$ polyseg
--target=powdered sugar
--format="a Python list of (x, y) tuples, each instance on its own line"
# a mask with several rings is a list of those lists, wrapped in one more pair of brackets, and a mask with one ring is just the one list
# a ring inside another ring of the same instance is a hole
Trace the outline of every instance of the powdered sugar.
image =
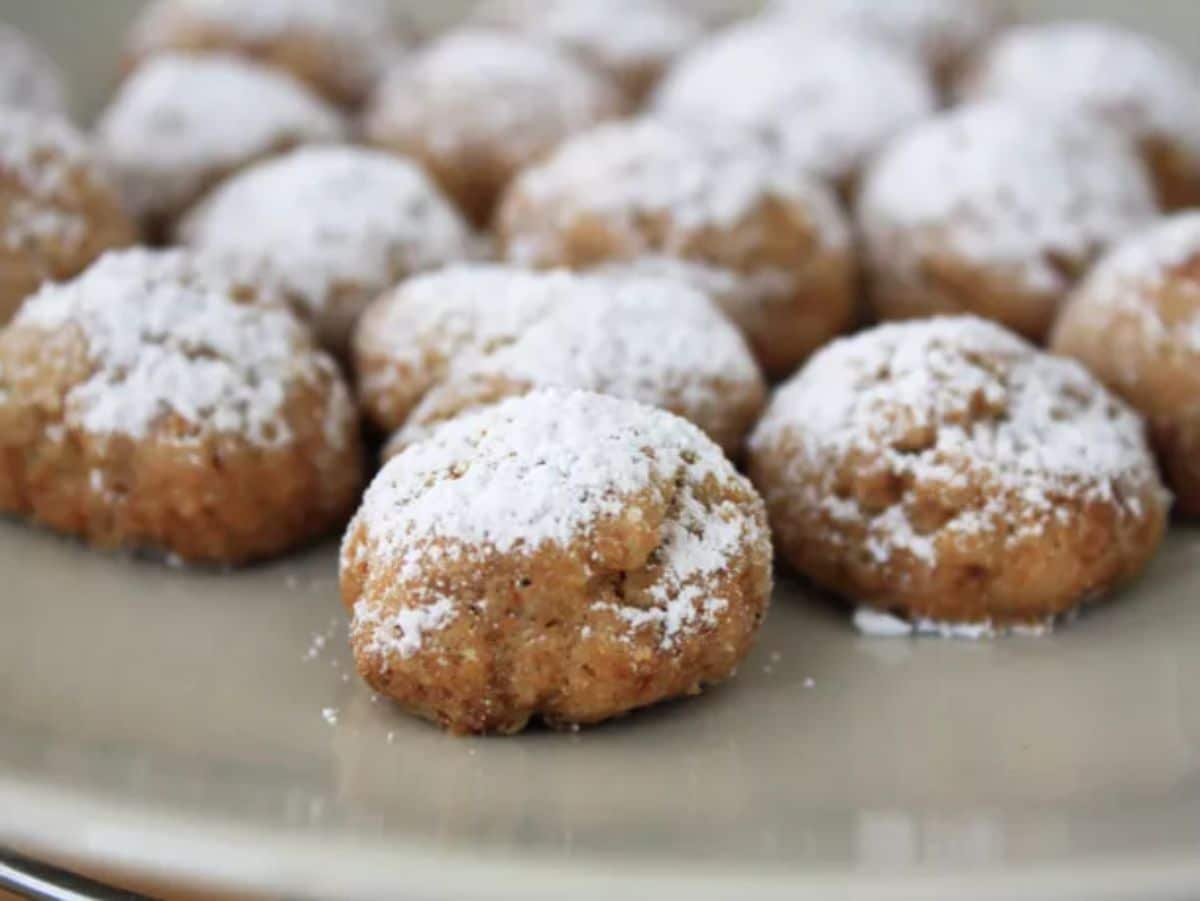
[(61, 72), (46, 52), (17, 30), (5, 25), (0, 25), (0, 106), (48, 114), (64, 114), (66, 110), (65, 91)]
[(1112, 24), (1096, 22), (1067, 22), (1014, 28), (991, 47), (966, 84), (969, 95), (981, 97), (1007, 97), (1069, 113), (1092, 113), (1135, 139), (1166, 138), (1200, 161), (1200, 72), (1171, 49), (1148, 36)]
[(1103, 128), (1081, 120), (1041, 116), (1002, 102), (960, 108), (914, 128), (891, 146), (870, 171), (860, 196), (859, 217), (869, 253), (881, 267), (894, 271), (916, 270), (926, 253), (953, 253), (977, 265), (995, 267), (1031, 291), (1060, 292), (1070, 287), (1071, 275), (1060, 266), (1066, 260), (1080, 267), (1114, 241), (1154, 219), (1158, 215), (1153, 190), (1138, 159), (1123, 142)]
[(72, 389), (66, 397), (66, 424), (92, 434), (144, 438), (166, 417), (179, 417), (187, 426), (167, 439), (187, 444), (218, 434), (233, 434), (267, 448), (287, 443), (292, 438), (282, 412), (291, 390), (307, 382), (331, 382), (328, 436), (335, 446), (343, 446), (354, 416), (352, 404), (329, 359), (313, 352), (303, 327), (283, 309), (234, 302), (224, 276), (204, 269), (205, 264), (182, 253), (133, 250), (108, 254), (74, 282), (47, 286), (25, 304), (13, 324), (49, 332), (75, 328), (82, 335), (93, 369), (89, 378)]
[(848, 35), (794, 28), (776, 20), (746, 24), (718, 35), (687, 56), (663, 82), (654, 104), (659, 113), (711, 126), (750, 128), (778, 143), (794, 163), (823, 178), (842, 180), (852, 176), (883, 143), (898, 131), (932, 113), (937, 103), (933, 89), (921, 68), (883, 46)]
[(470, 231), (419, 168), (406, 161), (366, 149), (347, 147), (306, 147), (251, 168), (223, 184), (185, 219), (179, 232), (188, 245), (269, 262), (282, 283), (311, 317), (352, 321), (373, 296), (407, 274), (466, 257), (472, 252)]
[(922, 618), (911, 621), (900, 618), (891, 614), (865, 607), (855, 609), (853, 624), (860, 633), (870, 638), (934, 637), (948, 639), (980, 640), (1005, 636), (1028, 637), (1041, 637), (1053, 631), (1057, 618), (1051, 618), (1039, 623), (999, 626), (989, 621), (977, 623), (953, 623)]
[(346, 133), (340, 115), (293, 79), (274, 70), (232, 57), (164, 55), (139, 68), (127, 81), (99, 122), (97, 135), (103, 155), (117, 173), (129, 208), (139, 216), (171, 214), (182, 209), (216, 178), (272, 152), (297, 144), (338, 140)]
[(453, 600), (442, 598), (427, 604), (401, 608), (389, 611), (365, 599), (355, 604), (350, 630), (352, 636), (359, 637), (365, 633), (369, 635), (364, 644), (362, 653), (373, 655), (387, 655), (394, 652), (402, 659), (408, 659), (422, 649), (424, 634), (441, 630), (455, 618), (457, 612)]
[[(1159, 485), (1139, 419), (1075, 362), (1049, 356), (999, 327), (969, 316), (883, 326), (828, 346), (779, 392), (751, 442), (756, 452), (784, 446), (791, 448), (806, 477), (777, 490), (801, 492), (800, 503), (826, 512), (833, 520), (864, 525), (873, 559), (884, 564), (897, 552), (935, 566), (940, 540), (984, 530), (1016, 540), (1037, 534), (1060, 512), (1059, 498), (1110, 503), (1131, 517), (1142, 514), (1140, 499)], [(962, 498), (962, 506), (934, 531), (917, 529), (904, 502), (873, 512), (852, 497), (840, 497), (834, 485), (840, 463), (853, 456), (901, 481)]]

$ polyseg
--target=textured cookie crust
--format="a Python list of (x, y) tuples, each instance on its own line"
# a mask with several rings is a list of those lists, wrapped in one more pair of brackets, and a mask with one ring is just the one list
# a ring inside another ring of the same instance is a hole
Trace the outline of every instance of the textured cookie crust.
[(1179, 214), (1123, 243), (1101, 262), (1069, 301), (1054, 331), (1052, 349), (1078, 359), (1148, 420), (1151, 437), (1167, 479), (1176, 496), (1176, 509), (1189, 516), (1200, 515), (1200, 215), (1193, 213)]
[(758, 304), (735, 317), (761, 364), (771, 376), (785, 375), (812, 350), (848, 328), (855, 316), (854, 263), (848, 227), (831, 191), (789, 165), (766, 144), (739, 133), (694, 128), (648, 119), (605, 125), (570, 140), (544, 162), (525, 170), (512, 184), (498, 214), (498, 238), (503, 255), (510, 261), (539, 267), (583, 269), (650, 256), (665, 257), (732, 272), (749, 283), (775, 288), (758, 294)]
[(937, 314), (969, 313), (995, 320), (1035, 341), (1045, 340), (1063, 299), (1077, 279), (1108, 246), (1153, 221), (1159, 214), (1151, 186), (1135, 154), (1106, 128), (1085, 120), (1040, 115), (1005, 102), (962, 107), (915, 127), (891, 145), (869, 170), (859, 199), (858, 215), (873, 312), (881, 319), (917, 318)]
[(366, 116), (366, 135), (373, 144), (419, 160), (471, 220), (482, 227), (490, 221), (498, 197), (517, 171), (554, 148), (566, 137), (623, 111), (624, 101), (607, 79), (558, 49), (519, 35), (495, 31), (458, 29), (394, 67), (373, 95)]
[(777, 394), (751, 440), (751, 476), (766, 499), (780, 553), (798, 570), (849, 600), (918, 621), (1003, 628), (1037, 624), (1096, 599), (1138, 573), (1155, 552), (1164, 534), (1169, 500), (1143, 436), (1142, 421), (1075, 362), (1047, 355), (998, 326), (968, 316), (882, 326), (828, 346)]
[(44, 282), (71, 278), (106, 250), (134, 242), (134, 228), (120, 206), (115, 189), (100, 168), (84, 137), (65, 121), (54, 117), (11, 109), (0, 118), (0, 325), (9, 320), (24, 299)]
[(0, 510), (24, 516), (102, 547), (152, 550), (194, 562), (236, 564), (275, 555), (329, 532), (352, 510), (363, 475), (355, 407), (333, 360), (313, 347), (305, 327), (284, 307), (260, 300), (206, 260), (178, 252), (132, 251), (107, 255), (74, 282), (44, 287), (0, 335)]
[(454, 421), (392, 460), (374, 480), (342, 544), (342, 595), (353, 616), (351, 639), (360, 674), (373, 688), (455, 732), (517, 732), (535, 716), (558, 725), (592, 723), (656, 702), (697, 692), (730, 676), (748, 650), (766, 610), (771, 588), (771, 546), (762, 504), (752, 488), (697, 429), (672, 415), (625, 401), (584, 393), (538, 392)]

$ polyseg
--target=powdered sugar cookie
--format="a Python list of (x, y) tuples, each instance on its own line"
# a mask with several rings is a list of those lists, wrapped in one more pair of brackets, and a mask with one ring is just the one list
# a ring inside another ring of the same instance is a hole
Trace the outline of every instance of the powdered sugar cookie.
[(215, 51), (248, 56), (264, 64), (286, 70), (334, 103), (352, 106), (362, 101), (384, 71), (402, 53), (402, 41), (388, 0), (255, 0), (251, 4), (237, 0), (156, 0), (144, 10), (132, 29), (127, 50), (133, 65), (155, 54), (170, 51), (209, 53)]
[(763, 367), (772, 375), (784, 375), (811, 351), (849, 326), (855, 315), (853, 260), (849, 230), (830, 190), (786, 164), (769, 146), (744, 134), (718, 130), (706, 132), (653, 119), (605, 125), (568, 141), (545, 161), (526, 170), (514, 181), (498, 214), (498, 241), (508, 260), (540, 267), (586, 268), (658, 255), (731, 272), (760, 288), (755, 304), (739, 310), (736, 319)]
[(861, 168), (894, 134), (934, 112), (937, 98), (926, 74), (911, 60), (877, 43), (846, 34), (799, 28), (777, 20), (754, 21), (718, 34), (686, 56), (666, 77), (653, 102), (657, 113), (707, 127), (753, 129), (773, 141), (800, 167), (837, 185), (847, 195), (852, 194)]
[(659, 0), (611, 0), (605, 3), (583, 0), (483, 0), (475, 10), (473, 20), (488, 25), (512, 28), (576, 54), (585, 62), (611, 77), (634, 104), (644, 98), (670, 63), (700, 38), (703, 30), (701, 22), (685, 4)]
[(53, 59), (27, 36), (16, 29), (0, 24), (0, 106), (51, 115), (65, 115), (67, 111), (66, 95), (63, 74)]
[(593, 723), (661, 700), (691, 694), (728, 677), (747, 652), (766, 610), (771, 586), (771, 547), (761, 500), (701, 431), (666, 412), (601, 395), (547, 391), (509, 400), (447, 424), (388, 463), (372, 484), (344, 539), (341, 566), (342, 597), (353, 614), (351, 640), (360, 674), (374, 689), (455, 732), (517, 732), (534, 716), (555, 724)]
[(45, 281), (66, 279), (76, 274), (106, 250), (133, 242), (134, 229), (119, 204), (117, 194), (82, 135), (60, 118), (10, 109), (0, 116), (0, 268), (0, 325), (9, 319), (23, 300)]
[(643, 277), (586, 277), (563, 272), (539, 274), (501, 266), (455, 267), (412, 280), (375, 303), (362, 320), (356, 338), (356, 371), (365, 410), (385, 429), (404, 425), (389, 447), (392, 454), (426, 436), (433, 426), (479, 407), (540, 388), (580, 389), (631, 399), (666, 409), (697, 424), (730, 455), (736, 455), (764, 403), (764, 381), (742, 337), (704, 295), (677, 281)]
[(101, 118), (97, 127), (98, 150), (118, 179), (127, 208), (141, 219), (150, 234), (165, 234), (176, 217), (218, 181), (253, 162), (300, 144), (337, 141), (345, 136), (345, 126), (339, 113), (286, 74), (233, 57), (166, 54), (148, 62), (129, 77)]
[(497, 31), (464, 30), (452, 32), (395, 67), (386, 77), (370, 103), (366, 119), (366, 133), (372, 143), (418, 159), (474, 222), (482, 226), (489, 221), (499, 194), (518, 170), (552, 149), (567, 136), (622, 111), (622, 98), (608, 81), (562, 51), (529, 38)]
[(1200, 515), (1200, 213), (1179, 214), (1121, 244), (1093, 270), (1068, 303), (1055, 328), (1051, 347), (1057, 352), (1077, 358), (1147, 418), (1152, 439), (1181, 513)]
[(305, 147), (251, 167), (223, 183), (185, 217), (178, 231), (184, 244), (263, 264), (290, 295), (299, 313), (314, 325), (324, 345), (340, 353), (345, 351), (353, 325), (366, 305), (382, 291), (411, 274), (470, 256), (474, 251), (471, 233), (458, 214), (417, 166), (405, 160), (359, 147)]
[(998, 326), (972, 317), (949, 317), (880, 327), (830, 345), (778, 392), (751, 441), (751, 476), (765, 496), (780, 551), (801, 572), (851, 600), (914, 620), (1001, 628), (1039, 623), (1098, 598), (1138, 573), (1155, 552), (1164, 534), (1169, 497), (1161, 484), (1138, 417), (1075, 362), (1048, 355)]
[(992, 46), (965, 79), (964, 94), (974, 98), (1008, 98), (1070, 114), (1092, 114), (1115, 128), (1136, 143), (1155, 177), (1161, 203), (1170, 210), (1200, 204), (1200, 71), (1170, 48), (1148, 36), (1108, 23), (1066, 22), (1017, 28), (1005, 35)]
[(134, 250), (107, 255), (74, 282), (45, 286), (0, 335), (0, 508), (104, 547), (148, 548), (198, 562), (239, 563), (274, 555), (319, 536), (337, 525), (355, 503), (362, 476), (356, 410), (332, 359), (314, 349), (306, 330), (284, 307), (241, 301), (228, 275), (184, 253)]
[(1106, 128), (1085, 120), (1042, 116), (1002, 102), (960, 108), (914, 128), (886, 151), (867, 174), (859, 201), (858, 216), (874, 312), (885, 319), (968, 312), (996, 320), (1032, 339), (1044, 340), (1065, 294), (1093, 260), (1113, 242), (1149, 223), (1158, 213), (1152, 189), (1135, 154)]

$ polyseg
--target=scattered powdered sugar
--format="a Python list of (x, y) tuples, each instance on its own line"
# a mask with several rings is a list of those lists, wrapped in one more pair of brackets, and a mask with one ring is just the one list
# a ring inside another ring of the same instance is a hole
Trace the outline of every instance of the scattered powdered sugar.
[(40, 113), (61, 115), (66, 113), (66, 97), (62, 75), (57, 65), (46, 52), (18, 30), (6, 25), (0, 25), (0, 106)]
[(595, 65), (618, 74), (629, 68), (663, 66), (700, 38), (701, 26), (684, 5), (663, 0), (608, 0), (602, 3), (589, 0), (491, 0), (478, 7), (473, 17), (480, 22), (517, 28), (530, 35), (568, 48)]
[(238, 303), (231, 298), (228, 279), (220, 274), (207, 275), (201, 262), (179, 251), (157, 252), (139, 249), (108, 254), (73, 282), (48, 285), (24, 304), (14, 324), (48, 332), (71, 328), (79, 330), (94, 368), (89, 378), (69, 391), (66, 398), (66, 422), (91, 434), (145, 437), (165, 415), (181, 417), (191, 428), (172, 439), (186, 444), (216, 433), (236, 434), (259, 446), (279, 446), (292, 438), (281, 412), (293, 388), (306, 382), (333, 381), (335, 388), (329, 400), (329, 438), (339, 444), (346, 439), (345, 424), (353, 418), (352, 404), (328, 357), (314, 352), (305, 330), (287, 311), (273, 307)]
[(456, 617), (457, 611), (452, 598), (442, 598), (427, 604), (388, 610), (364, 598), (356, 603), (350, 629), (353, 636), (369, 633), (370, 638), (362, 648), (362, 653), (386, 656), (394, 652), (402, 659), (408, 659), (422, 649), (424, 634), (441, 630)]
[(1091, 113), (1136, 139), (1165, 138), (1176, 143), (1194, 158), (1200, 158), (1200, 72), (1172, 49), (1151, 37), (1114, 24), (1098, 22), (1063, 22), (1013, 28), (994, 43), (967, 81), (967, 93), (980, 97), (1007, 97), (1069, 113)]
[[(1015, 541), (1042, 532), (1046, 522), (1061, 514), (1063, 498), (1104, 502), (1131, 516), (1142, 515), (1141, 498), (1161, 487), (1137, 417), (1075, 362), (1048, 355), (996, 325), (970, 317), (951, 317), (882, 326), (829, 345), (778, 392), (751, 442), (756, 453), (786, 446), (794, 456), (797, 476), (776, 490), (790, 492), (802, 505), (823, 511), (835, 521), (865, 525), (869, 552), (882, 565), (899, 551), (928, 565), (936, 565), (941, 537), (997, 531)], [(937, 489), (963, 503), (937, 531), (923, 534), (910, 519), (909, 490), (892, 506), (874, 512), (834, 489), (838, 471), (846, 459), (859, 459), (864, 472), (876, 464), (892, 477), (923, 491)]]
[(130, 76), (98, 123), (97, 137), (102, 155), (117, 174), (130, 209), (139, 216), (177, 213), (216, 178), (267, 154), (295, 144), (340, 140), (346, 132), (340, 114), (290, 77), (275, 70), (230, 56), (167, 55), (153, 58)]
[(358, 304), (405, 275), (469, 256), (472, 251), (470, 230), (424, 174), (411, 162), (363, 148), (314, 146), (297, 149), (281, 157), (258, 164), (225, 182), (188, 215), (179, 229), (185, 244), (248, 258), (268, 260), (286, 289), (315, 317), (326, 311), (340, 289), (354, 292)]
[[(792, 168), (767, 144), (735, 129), (709, 129), (651, 119), (603, 125), (567, 141), (546, 162), (524, 170), (509, 194), (566, 221), (580, 215), (599, 217), (623, 231), (637, 236), (642, 218), (665, 213), (672, 227), (666, 241), (685, 241), (683, 233), (707, 228), (732, 229), (766, 199), (775, 198), (800, 206), (810, 218), (819, 239), (825, 247), (842, 247), (849, 239), (848, 231), (836, 200), (823, 185)], [(537, 260), (542, 252), (540, 233), (514, 235), (507, 252), (514, 261)], [(656, 252), (678, 256), (683, 247), (661, 246)]]
[(1062, 271), (1061, 260), (1082, 265), (1109, 244), (1155, 219), (1158, 213), (1153, 191), (1138, 158), (1118, 136), (1088, 121), (1062, 116), (1045, 116), (1005, 103), (989, 103), (957, 109), (915, 127), (892, 145), (871, 169), (860, 196), (858, 217), (870, 252), (883, 268), (918, 268), (925, 253), (949, 250), (976, 264), (998, 267), (1032, 291), (1059, 292), (1070, 288), (1070, 273)]
[(925, 73), (916, 64), (884, 46), (848, 35), (790, 27), (784, 22), (770, 20), (743, 25), (720, 34), (687, 56), (668, 76), (657, 92), (655, 107), (661, 114), (712, 127), (753, 129), (779, 144), (791, 162), (821, 177), (840, 181), (854, 174), (893, 134), (931, 114), (936, 107), (936, 95)]
[(331, 707), (326, 707), (321, 710), (322, 718), (326, 724), (332, 726), (337, 724), (339, 716), (339, 709)]
[(870, 638), (934, 637), (948, 639), (980, 640), (1008, 636), (1031, 637), (1043, 637), (1054, 630), (1057, 618), (1051, 617), (1037, 623), (999, 626), (990, 621), (975, 623), (955, 623), (922, 618), (910, 621), (885, 612), (866, 607), (857, 607), (853, 616), (854, 627), (862, 634)]
[(554, 146), (565, 136), (618, 112), (620, 101), (613, 88), (604, 79), (558, 49), (512, 33), (469, 29), (453, 31), (390, 71), (375, 96), (368, 117), (368, 132), (385, 142), (391, 133), (418, 137), (436, 151), (447, 154), (484, 147), (499, 153), (515, 167)]

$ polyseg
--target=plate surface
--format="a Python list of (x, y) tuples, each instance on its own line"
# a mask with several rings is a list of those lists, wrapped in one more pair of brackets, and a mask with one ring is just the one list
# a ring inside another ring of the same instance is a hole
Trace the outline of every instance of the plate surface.
[[(758, 646), (736, 681), (708, 695), (575, 735), (535, 732), (513, 739), (453, 739), (401, 715), (353, 678), (335, 582), (334, 548), (234, 575), (187, 572), (92, 553), (43, 533), (0, 521), (0, 843), (55, 862), (158, 883), (300, 896), (381, 897), (611, 898), (615, 892), (703, 898), (1192, 898), (1200, 884), (1200, 531), (1177, 530), (1147, 579), (1053, 637), (970, 643), (859, 638), (841, 611), (784, 583)], [(138, 0), (0, 0), (0, 17), (35, 32), (69, 63), (80, 113), (92, 111), (111, 85), (120, 33)], [(1198, 8), (1175, 0), (1053, 0), (1040, 6), (1056, 13), (1114, 14), (1170, 34), (1193, 34)]]

